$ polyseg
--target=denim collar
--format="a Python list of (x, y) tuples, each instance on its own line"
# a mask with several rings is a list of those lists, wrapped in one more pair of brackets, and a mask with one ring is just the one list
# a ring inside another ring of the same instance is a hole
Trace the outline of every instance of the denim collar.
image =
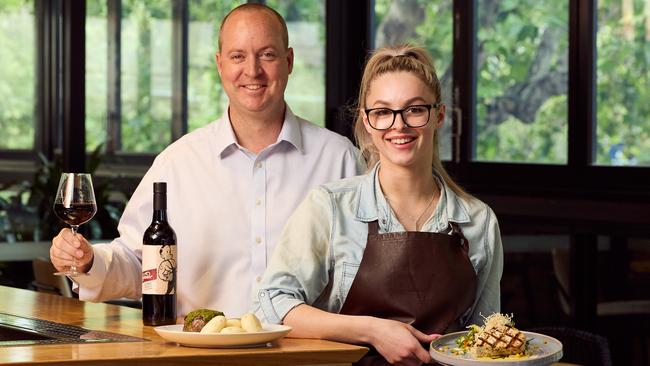
[[(394, 222), (390, 207), (384, 196), (379, 183), (378, 174), (380, 163), (377, 163), (373, 169), (364, 176), (361, 183), (357, 188), (356, 197), (358, 197), (355, 210), (356, 214), (355, 220), (365, 222), (378, 221), (381, 229), (385, 232), (390, 232)], [(424, 230), (431, 231), (441, 232), (447, 229), (449, 222), (460, 223), (465, 223), (470, 222), (470, 216), (468, 210), (468, 203), (460, 197), (444, 183), (435, 170), (433, 170), (433, 175), (441, 189), (441, 195), (436, 209), (433, 216), (434, 219), (424, 225)]]

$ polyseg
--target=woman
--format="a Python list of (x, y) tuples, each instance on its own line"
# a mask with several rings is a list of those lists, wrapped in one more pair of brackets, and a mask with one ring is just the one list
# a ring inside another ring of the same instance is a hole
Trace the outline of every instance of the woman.
[(396, 364), (416, 364), (432, 361), (427, 351), (420, 343), (429, 343), (440, 333), (464, 328), (468, 324), (481, 322), (480, 316), (499, 311), (500, 281), (502, 270), (502, 246), (496, 217), (488, 206), (464, 192), (446, 173), (438, 156), (437, 132), (444, 120), (445, 106), (441, 103), (440, 85), (430, 58), (423, 49), (407, 45), (378, 49), (367, 62), (360, 89), (355, 134), (369, 169), (368, 174), (327, 184), (311, 192), (294, 213), (287, 224), (261, 283), (254, 306), (257, 314), (265, 321), (285, 324), (292, 327), (292, 336), (324, 339), (372, 345), (383, 357), (380, 361)]

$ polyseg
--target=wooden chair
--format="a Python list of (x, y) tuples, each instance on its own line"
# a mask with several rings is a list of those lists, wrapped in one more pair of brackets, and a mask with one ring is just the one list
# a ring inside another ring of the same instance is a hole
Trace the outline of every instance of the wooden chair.
[[(36, 291), (45, 292), (60, 295), (67, 297), (75, 297), (72, 292), (70, 282), (66, 276), (57, 276), (52, 274), (57, 271), (48, 259), (38, 258), (32, 261), (34, 277), (34, 281), (31, 284)], [(105, 303), (136, 308), (142, 308), (142, 303), (138, 300), (133, 300), (124, 298), (126, 299), (120, 299), (105, 301)]]
[(49, 260), (44, 258), (37, 258), (32, 260), (34, 279), (31, 284), (36, 291), (45, 292), (56, 294), (66, 297), (73, 297), (71, 286), (67, 277), (63, 276), (57, 276), (53, 274), (56, 270), (55, 268)]
[(567, 363), (572, 363), (581, 365), (598, 366), (612, 366), (612, 359), (611, 354), (607, 339), (599, 335), (585, 331), (566, 327), (554, 327), (541, 327), (529, 329), (530, 331), (540, 333), (556, 338), (563, 344), (563, 356), (560, 362)]

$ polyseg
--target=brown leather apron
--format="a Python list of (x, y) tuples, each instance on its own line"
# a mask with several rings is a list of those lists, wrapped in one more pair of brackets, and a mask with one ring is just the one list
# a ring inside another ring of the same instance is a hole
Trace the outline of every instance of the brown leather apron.
[[(364, 315), (392, 319), (410, 324), (425, 334), (442, 333), (455, 321), (461, 317), (474, 302), (476, 290), (476, 275), (468, 255), (468, 244), (456, 223), (450, 223), (452, 230), (451, 234), (425, 232), (402, 232), (379, 234), (377, 221), (369, 222), (367, 242), (360, 265), (340, 313), (348, 315)], [(371, 353), (359, 361), (359, 365), (376, 365), (389, 364), (380, 355)]]

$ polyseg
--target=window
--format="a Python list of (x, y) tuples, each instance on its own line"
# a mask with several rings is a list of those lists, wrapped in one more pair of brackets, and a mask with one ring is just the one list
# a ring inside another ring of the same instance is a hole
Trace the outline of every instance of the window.
[[(86, 75), (87, 119), (86, 124), (87, 150), (92, 150), (98, 145), (104, 143), (110, 145), (109, 152), (144, 153), (158, 153), (171, 142), (171, 120), (172, 36), (171, 3), (164, 0), (150, 1), (126, 0), (113, 3), (114, 9), (120, 9), (120, 14), (109, 14), (107, 0), (88, 0), (86, 10), (86, 48), (87, 62)], [(110, 66), (109, 61), (117, 58), (120, 62)], [(113, 103), (106, 102), (108, 96), (116, 99)], [(112, 22), (118, 26), (109, 27)]]
[(169, 1), (156, 1), (122, 0), (121, 76), (122, 80), (121, 101), (122, 121), (121, 150), (129, 152), (142, 152), (157, 153), (166, 147), (171, 141), (171, 27), (171, 6)]
[(294, 48), (294, 67), (285, 92), (285, 100), (295, 114), (319, 125), (324, 126), (325, 120), (325, 33), (324, 0), (302, 1), (278, 0), (267, 0), (266, 4), (273, 8), (285, 18), (289, 35), (289, 46)]
[[(324, 94), (328, 94), (328, 126), (345, 134), (350, 125), (341, 112), (355, 97), (359, 72), (367, 47), (407, 41), (425, 46), (433, 56), (443, 85), (443, 101), (448, 106), (446, 123), (441, 138), (441, 154), (453, 174), (469, 187), (501, 184), (511, 189), (512, 163), (534, 175), (530, 182), (547, 187), (560, 172), (565, 182), (560, 189), (598, 185), (611, 188), (622, 182), (642, 182), (648, 170), (627, 168), (650, 165), (649, 82), (647, 68), (650, 21), (648, 0), (554, 0), (550, 2), (482, 0), (468, 4), (451, 0), (367, 0), (352, 2), (341, 0), (265, 0), (286, 18), (296, 57), (285, 98), (296, 114), (321, 124), (325, 121)], [(85, 38), (86, 152), (103, 144), (108, 154), (129, 155), (128, 164), (135, 164), (134, 175), (174, 139), (221, 116), (227, 103), (214, 62), (220, 18), (244, 0), (86, 0)], [(0, 58), (6, 71), (0, 83), (0, 126), (7, 137), (0, 141), (3, 159), (20, 160), (20, 170), (5, 164), (1, 182), (8, 182), (10, 175), (21, 174), (21, 179), (32, 175), (36, 160), (31, 151), (42, 152), (51, 160), (59, 151), (66, 124), (62, 114), (72, 105), (64, 92), (70, 89), (61, 73), (76, 54), (64, 55), (61, 39), (67, 24), (82, 24), (62, 17), (62, 2), (15, 0), (0, 3), (0, 32), (5, 50)], [(453, 163), (450, 158), (452, 128), (455, 134)], [(518, 175), (517, 188), (528, 178)], [(112, 164), (122, 164), (118, 159), (107, 159)], [(324, 80), (325, 68), (330, 74), (329, 80)]]
[(32, 150), (34, 146), (35, 126), (34, 120), (35, 104), (35, 81), (34, 72), (36, 67), (35, 60), (35, 22), (33, 1), (4, 1), (0, 5), (0, 43), (3, 49), (0, 55), (0, 63), (3, 69), (0, 81), (0, 128), (3, 136), (0, 140), (0, 149), (11, 149)]
[[(215, 62), (221, 19), (231, 10), (245, 1), (211, 0), (171, 1), (162, 0), (150, 1), (123, 0), (119, 1), (87, 0), (86, 39), (87, 66), (86, 71), (87, 122), (86, 127), (86, 150), (90, 151), (104, 143), (108, 153), (158, 153), (182, 133), (196, 129), (220, 117), (227, 106), (228, 100), (222, 88)], [(324, 126), (325, 71), (324, 38), (324, 1), (295, 2), (287, 1), (268, 1), (269, 5), (284, 15), (291, 35), (290, 42), (295, 52), (295, 64), (285, 96), (294, 113)], [(187, 75), (187, 111), (172, 104), (173, 84), (174, 73)], [(172, 53), (173, 49), (187, 49), (187, 64), (185, 69), (172, 71), (174, 58), (183, 57)], [(187, 12), (187, 19), (172, 14), (175, 7)], [(187, 119), (172, 120), (173, 115), (182, 115), (187, 112)], [(179, 44), (184, 37), (177, 32), (186, 32), (187, 44)], [(173, 26), (187, 21), (187, 30)]]
[(452, 153), (451, 141), (452, 129), (452, 116), (454, 108), (451, 96), (452, 94), (453, 48), (452, 8), (454, 3), (450, 0), (445, 0), (424, 2), (415, 0), (404, 1), (376, 0), (375, 5), (374, 44), (376, 48), (386, 45), (409, 42), (426, 48), (432, 56), (441, 83), (443, 103), (448, 107), (444, 123), (439, 135), (440, 157), (444, 160), (450, 160)]
[(517, 1), (507, 1), (479, 0), (478, 6), (477, 57), (477, 73), (476, 132), (472, 154), (477, 161), (563, 164), (567, 163), (568, 131), (567, 125), (568, 113), (567, 95), (568, 85), (568, 2), (564, 0), (540, 1), (533, 0)]
[(650, 72), (647, 67), (650, 57), (650, 2), (642, 0), (600, 0), (598, 5), (597, 52), (597, 149), (595, 163), (599, 165), (639, 165), (650, 166), (650, 102)]
[(225, 93), (222, 88), (217, 69), (215, 57), (218, 47), (218, 36), (222, 18), (232, 9), (241, 4), (241, 1), (217, 0), (192, 0), (189, 5), (189, 35), (188, 98), (188, 127), (190, 131), (202, 126), (218, 118), (223, 114), (228, 103)]
[(103, 0), (86, 0), (86, 67), (85, 74), (86, 80), (85, 87), (86, 109), (86, 149), (91, 152), (99, 145), (105, 143), (109, 137), (107, 130), (108, 117), (107, 110), (108, 81), (107, 74), (108, 61), (107, 28), (107, 3)]

